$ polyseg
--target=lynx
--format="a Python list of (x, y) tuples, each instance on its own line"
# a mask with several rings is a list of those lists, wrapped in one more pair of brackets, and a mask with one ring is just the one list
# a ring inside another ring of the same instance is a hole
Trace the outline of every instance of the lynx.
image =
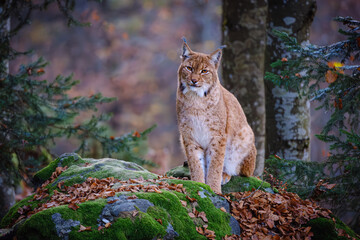
[(181, 144), (187, 159), (192, 180), (208, 184), (214, 192), (221, 193), (221, 185), (226, 183), (235, 175), (252, 176), (255, 168), (256, 149), (254, 143), (254, 134), (239, 103), (235, 97), (221, 85), (217, 72), (222, 54), (221, 47), (209, 55), (207, 54), (192, 51), (184, 38), (181, 56), (182, 60), (178, 70), (178, 83), (176, 107)]

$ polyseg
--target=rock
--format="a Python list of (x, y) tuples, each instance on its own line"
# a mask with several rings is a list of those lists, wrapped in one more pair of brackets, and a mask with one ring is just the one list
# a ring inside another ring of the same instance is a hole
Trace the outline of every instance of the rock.
[(238, 192), (250, 191), (258, 189), (263, 191), (272, 193), (277, 192), (277, 189), (272, 189), (271, 185), (270, 184), (255, 177), (232, 176), (231, 180), (226, 184), (222, 186), (222, 191), (223, 193)]
[[(149, 172), (136, 164), (108, 158), (98, 160), (82, 158), (75, 154), (66, 154), (57, 159), (36, 174), (37, 181), (44, 184), (38, 191), (36, 195), (32, 195), (15, 204), (1, 221), (0, 227), (5, 229), (0, 229), (1, 239), (116, 239), (208, 239), (203, 235), (214, 232), (217, 240), (232, 234), (241, 235), (241, 230), (239, 224), (235, 218), (229, 214), (231, 207), (225, 197), (215, 194), (208, 185), (187, 180), (168, 177), (162, 177)], [(229, 191), (239, 191), (239, 189), (265, 189), (272, 190), (270, 186), (256, 178), (247, 178), (235, 177), (223, 187)], [(335, 230), (330, 219), (324, 221), (315, 219), (308, 223), (319, 236), (324, 226), (332, 228), (331, 235)], [(352, 232), (346, 228), (345, 233)], [(314, 235), (313, 239), (321, 239)], [(345, 225), (339, 228), (345, 229)]]
[[(226, 184), (222, 186), (222, 192), (224, 193), (250, 191), (253, 189), (258, 189), (268, 192), (273, 193), (278, 191), (276, 189), (272, 189), (270, 184), (266, 182), (262, 181), (255, 177), (232, 176), (230, 181)], [(191, 179), (189, 169), (186, 161), (182, 166), (179, 166), (172, 169), (167, 172), (166, 175), (181, 178), (187, 177), (185, 178)]]
[(100, 225), (104, 225), (108, 222), (116, 220), (119, 217), (123, 216), (127, 216), (131, 212), (137, 211), (138, 210), (142, 212), (146, 213), (148, 208), (152, 206), (154, 206), (150, 201), (143, 199), (128, 199), (128, 196), (122, 195), (118, 196), (120, 197), (112, 197), (108, 198), (108, 202), (116, 201), (114, 203), (108, 204), (105, 206), (102, 212), (98, 221)]
[[(215, 207), (219, 209), (223, 208), (227, 211), (226, 212), (230, 213), (230, 205), (228, 201), (225, 198), (218, 195), (213, 195), (206, 190), (204, 189), (203, 191), (199, 191), (199, 196), (202, 198), (210, 198), (211, 201)], [(231, 234), (241, 235), (241, 232), (239, 224), (236, 219), (232, 216), (230, 216), (229, 224), (231, 228)]]
[(55, 228), (58, 236), (63, 239), (68, 240), (69, 238), (69, 233), (72, 231), (73, 227), (80, 225), (80, 223), (79, 221), (75, 221), (71, 219), (65, 220), (62, 218), (60, 213), (54, 213), (51, 217), (54, 224), (55, 224)]
[[(66, 154), (55, 160), (35, 175), (39, 184), (48, 184), (42, 187), (43, 195), (36, 201), (33, 195), (17, 203), (1, 221), (1, 228), (10, 227), (21, 216), (19, 212), (27, 211), (23, 216), (30, 211), (36, 211), (20, 224), (17, 230), (12, 235), (19, 239), (160, 239), (207, 239), (196, 231), (196, 227), (201, 227), (208, 224), (208, 229), (214, 231), (219, 239), (234, 232), (234, 227), (230, 227), (232, 218), (230, 214), (219, 209), (227, 200), (217, 195), (205, 184), (189, 181), (158, 176), (135, 164), (119, 160), (107, 158), (98, 160), (82, 158), (76, 154)], [(109, 188), (100, 189), (97, 193), (108, 191), (113, 194), (94, 199), (76, 202), (72, 206), (56, 202), (51, 197), (55, 193), (64, 196), (76, 195), (83, 196), (83, 189), (95, 188), (97, 182), (93, 181), (94, 186), (86, 185), (89, 177), (100, 179), (109, 178), (103, 181), (114, 181)], [(202, 217), (196, 217), (192, 219), (188, 213), (193, 211), (192, 206), (203, 213)], [(52, 206), (40, 211), (35, 209), (48, 204)], [(52, 175), (56, 169), (59, 175)], [(187, 202), (187, 207), (182, 206), (183, 202)], [(203, 196), (199, 196), (198, 192), (203, 192)], [(79, 231), (81, 227), (88, 230)], [(68, 188), (75, 185), (79, 187)], [(207, 220), (206, 224), (203, 220)]]
[(140, 178), (149, 179), (155, 178), (158, 176), (148, 171), (144, 168), (134, 163), (115, 159), (108, 158), (100, 159), (82, 158), (78, 155), (74, 153), (70, 154), (64, 154), (51, 163), (46, 167), (35, 174), (34, 179), (38, 186), (50, 178), (52, 173), (56, 170), (56, 167), (68, 167), (67, 171), (61, 174), (52, 184), (52, 186), (56, 186), (59, 182), (63, 181), (68, 185), (82, 182), (89, 177), (97, 178), (100, 179), (110, 177), (114, 177), (123, 180)]
[(179, 178), (186, 178), (190, 179), (190, 172), (188, 167), (187, 162), (183, 162), (185, 163), (181, 166), (176, 167), (170, 170), (166, 173), (167, 176), (171, 176)]

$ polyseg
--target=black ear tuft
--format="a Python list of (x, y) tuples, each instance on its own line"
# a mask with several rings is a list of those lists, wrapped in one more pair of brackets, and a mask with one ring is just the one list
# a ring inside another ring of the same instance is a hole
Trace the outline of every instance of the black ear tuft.
[(182, 49), (182, 53), (181, 57), (184, 61), (187, 58), (189, 58), (191, 53), (192, 53), (192, 51), (188, 45), (185, 37), (182, 37), (183, 43)]
[(217, 68), (221, 59), (222, 53), (221, 49), (220, 48), (218, 49), (211, 54), (210, 55), (211, 61), (215, 66)]

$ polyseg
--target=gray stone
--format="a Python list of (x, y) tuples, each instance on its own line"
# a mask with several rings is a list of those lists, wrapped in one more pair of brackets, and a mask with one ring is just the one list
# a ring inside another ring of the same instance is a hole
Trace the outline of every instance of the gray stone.
[(201, 198), (205, 198), (206, 197), (210, 198), (210, 199), (216, 208), (219, 208), (224, 207), (227, 213), (228, 212), (229, 214), (230, 210), (230, 206), (227, 200), (223, 197), (217, 195), (213, 195), (208, 192), (208, 191), (204, 189), (203, 191), (199, 191), (199, 194)]
[(232, 216), (231, 215), (230, 220), (231, 234), (241, 235), (239, 234), (241, 234), (241, 230), (239, 224), (236, 219)]
[[(220, 208), (219, 209), (223, 207), (226, 211), (228, 213), (230, 213), (230, 205), (227, 200), (223, 197), (217, 195), (213, 195), (208, 192), (207, 190), (203, 189), (203, 191), (199, 191), (199, 196), (202, 198), (209, 197), (212, 202), (216, 208)], [(233, 234), (240, 235), (241, 230), (240, 229), (239, 223), (237, 221), (234, 217), (230, 215), (230, 222), (229, 224), (231, 228), (231, 233)]]
[(72, 227), (75, 227), (79, 225), (80, 223), (79, 221), (75, 221), (71, 219), (67, 220), (62, 219), (61, 215), (60, 213), (56, 213), (52, 215), (52, 221), (54, 222), (56, 231), (58, 236), (62, 239), (67, 240), (69, 239), (69, 234), (72, 230)]
[(132, 212), (138, 210), (142, 212), (147, 212), (147, 210), (150, 206), (154, 206), (151, 202), (145, 199), (128, 199), (128, 196), (124, 195), (119, 195), (121, 196), (112, 197), (108, 198), (108, 201), (118, 200), (114, 202), (106, 205), (103, 209), (98, 220), (99, 225), (103, 225), (108, 221), (112, 222), (117, 218), (121, 217), (123, 213), (127, 213)]
[(167, 240), (176, 239), (174, 238), (179, 236), (179, 235), (174, 229), (172, 225), (169, 223), (166, 230), (167, 234), (163, 237), (163, 240)]

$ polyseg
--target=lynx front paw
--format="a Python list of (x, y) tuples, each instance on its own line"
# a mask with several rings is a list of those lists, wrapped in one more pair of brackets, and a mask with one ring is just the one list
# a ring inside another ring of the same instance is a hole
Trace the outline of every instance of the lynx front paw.
[(222, 183), (221, 184), (223, 185), (229, 182), (231, 178), (231, 176), (224, 172), (223, 171), (222, 178)]

